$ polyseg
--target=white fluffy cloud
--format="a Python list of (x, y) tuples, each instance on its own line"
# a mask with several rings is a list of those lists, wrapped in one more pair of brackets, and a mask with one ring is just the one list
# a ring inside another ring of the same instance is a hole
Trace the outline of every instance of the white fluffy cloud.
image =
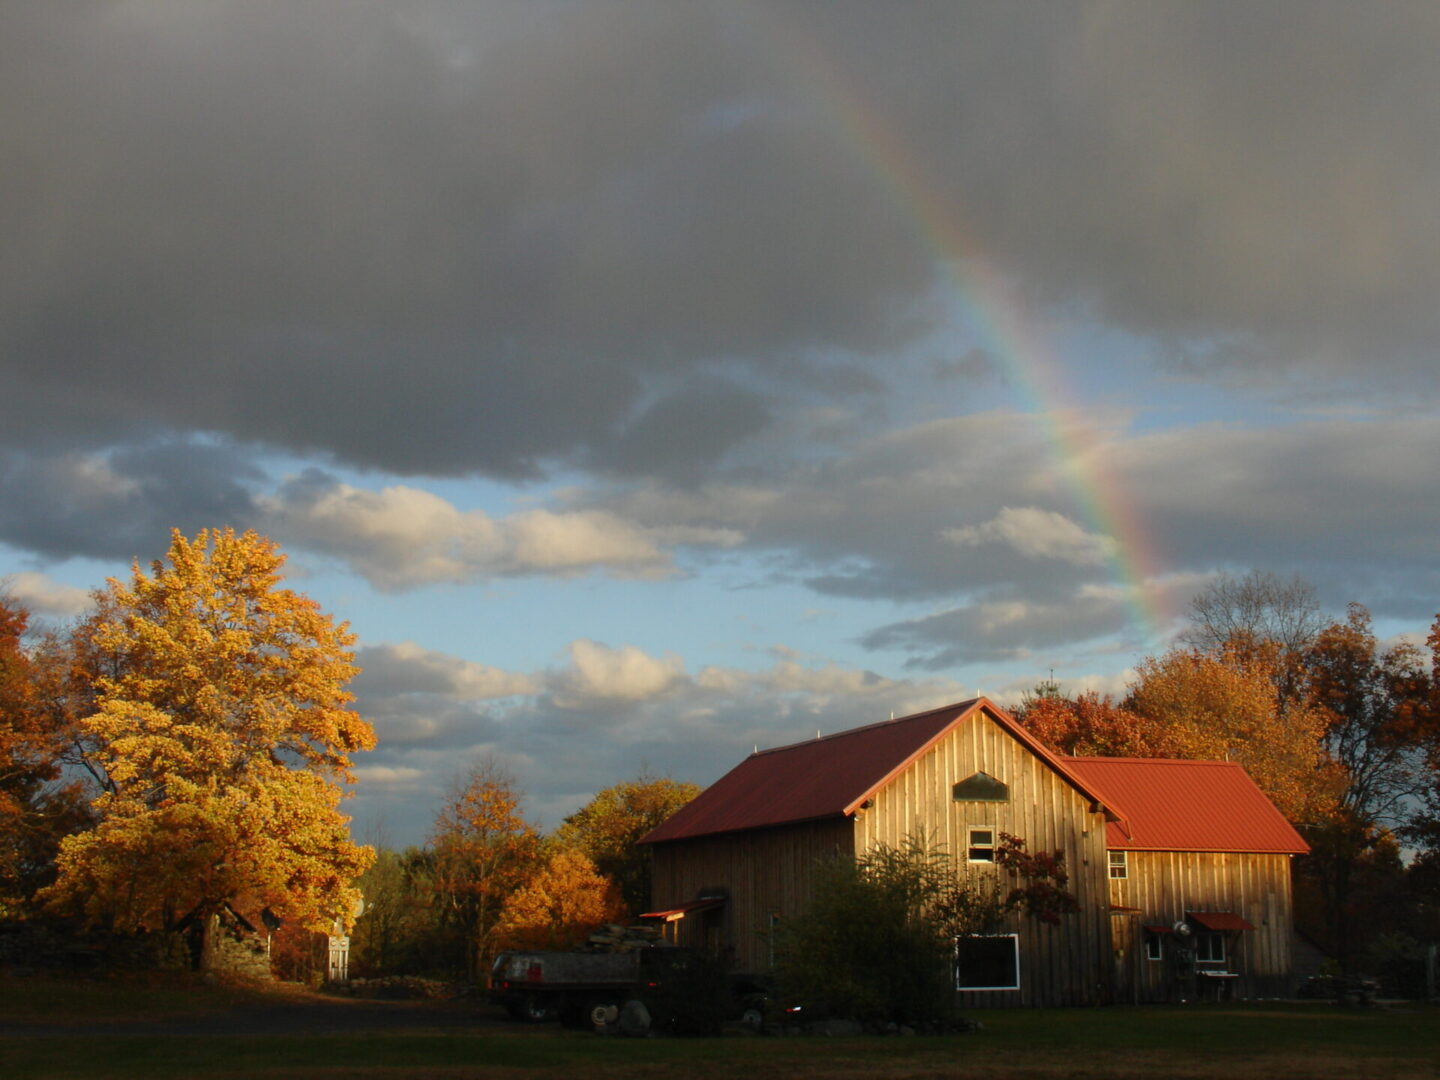
[[(606, 509), (552, 510), (537, 507), (496, 518), (480, 510), (463, 511), (444, 498), (419, 488), (395, 484), (376, 491), (310, 475), (292, 481), (257, 501), (272, 534), (286, 538), (287, 542), (340, 558), (380, 590), (395, 591), (442, 583), (467, 583), (498, 576), (532, 575), (569, 576), (598, 571), (619, 577), (644, 578), (673, 574), (673, 561), (652, 532)], [(676, 542), (734, 544), (734, 532), (694, 529), (668, 533)]]
[(675, 656), (655, 657), (632, 645), (624, 645), (617, 648), (581, 638), (569, 644), (569, 664), (550, 679), (552, 698), (559, 708), (580, 709), (597, 705), (633, 704), (662, 697), (686, 680), (684, 661)]
[(57, 583), (44, 574), (33, 571), (23, 571), (0, 580), (0, 594), (8, 594), (33, 614), (65, 618), (78, 615), (88, 607), (90, 602), (90, 593), (86, 590)]
[(1113, 538), (1088, 531), (1064, 514), (1035, 507), (1007, 507), (994, 518), (982, 524), (943, 530), (944, 538), (958, 546), (977, 547), (991, 543), (1007, 544), (1024, 556), (1040, 559), (1054, 559), (1080, 566), (1099, 566), (1114, 555), (1118, 546)]

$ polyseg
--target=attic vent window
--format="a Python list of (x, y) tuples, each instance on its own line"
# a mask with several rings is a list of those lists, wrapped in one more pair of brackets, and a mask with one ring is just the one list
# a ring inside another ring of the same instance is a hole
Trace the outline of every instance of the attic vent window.
[(997, 802), (1007, 802), (1009, 798), (1008, 786), (1001, 781), (983, 772), (978, 772), (953, 786), (952, 796), (955, 801)]

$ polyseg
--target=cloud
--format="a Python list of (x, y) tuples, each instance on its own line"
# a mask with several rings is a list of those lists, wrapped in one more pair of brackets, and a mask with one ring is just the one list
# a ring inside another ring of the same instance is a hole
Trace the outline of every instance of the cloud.
[(862, 644), (871, 649), (898, 649), (913, 654), (907, 665), (933, 671), (967, 664), (1032, 658), (1039, 649), (1072, 650), (1078, 643), (1125, 629), (1129, 615), (1123, 593), (1119, 589), (1085, 588), (1070, 596), (1046, 601), (1027, 600), (1016, 596), (985, 599), (923, 617), (890, 624), (863, 635)]
[(357, 654), (357, 662), (363, 671), (354, 684), (357, 693), (385, 697), (406, 694), (431, 694), (462, 701), (485, 701), (535, 693), (539, 685), (534, 677), (469, 661), (408, 642), (363, 647)]
[(354, 487), (313, 471), (285, 483), (276, 494), (258, 499), (269, 532), (295, 545), (341, 558), (380, 590), (396, 591), (434, 584), (470, 582), (498, 576), (534, 574), (568, 576), (599, 570), (621, 577), (658, 577), (674, 572), (671, 559), (645, 530), (604, 509), (554, 511), (538, 507), (497, 518), (478, 510), (462, 511), (447, 500), (420, 488), (394, 484), (376, 492)]
[(657, 658), (632, 645), (613, 648), (585, 638), (570, 643), (568, 665), (550, 678), (551, 695), (558, 708), (581, 709), (598, 705), (631, 704), (663, 697), (685, 679), (683, 660), (673, 656)]
[(89, 591), (55, 582), (43, 573), (32, 571), (23, 571), (0, 579), (0, 594), (12, 598), (34, 615), (68, 618), (81, 614), (89, 608), (92, 599)]
[(1118, 546), (1112, 538), (1091, 533), (1063, 514), (1034, 507), (1014, 508), (1007, 506), (992, 520), (983, 524), (943, 530), (944, 539), (960, 546), (977, 547), (990, 543), (1005, 543), (1027, 557), (1042, 559), (1056, 559), (1079, 566), (1100, 566), (1116, 554)]
[[(994, 265), (1030, 304), (1082, 314), (1143, 339), (1164, 363), (1285, 387), (1295, 373), (1355, 377), (1335, 393), (1361, 393), (1430, 371), (1440, 324), (1440, 224), (1431, 211), (1440, 151), (1415, 108), (1440, 96), (1440, 15), (1426, 5), (1221, 8), (1157, 2), (1073, 5), (1060, 12), (978, 2), (892, 13), (863, 4), (757, 5), (723, 15), (709, 6), (628, 4), (414, 7), (362, 1), (311, 5), (20, 5), (4, 14), (0, 122), (7, 133), (0, 254), (8, 393), (0, 401), (0, 440), (41, 454), (130, 443), (156, 433), (203, 433), (400, 475), (536, 476), (559, 463), (643, 476), (689, 476), (780, 429), (796, 408), (874, 394), (846, 373), (928, 342), (950, 324), (932, 236), (967, 235), (942, 256)], [(920, 219), (884, 159), (863, 151), (835, 102), (862, 107), (932, 197)], [(987, 379), (981, 358), (961, 356), (956, 377)]]

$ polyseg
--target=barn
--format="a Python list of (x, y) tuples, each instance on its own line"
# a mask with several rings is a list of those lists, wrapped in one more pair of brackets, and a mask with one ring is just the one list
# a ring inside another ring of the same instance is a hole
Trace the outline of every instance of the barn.
[(854, 855), (882, 842), (894, 846), (919, 833), (942, 845), (965, 874), (997, 874), (994, 854), (1001, 832), (1025, 838), (1030, 850), (1063, 850), (1079, 910), (1054, 927), (1017, 913), (1001, 933), (965, 943), (956, 970), (957, 993), (968, 1006), (1046, 1006), (1217, 997), (1277, 996), (1289, 990), (1292, 910), (1289, 859), (1308, 847), (1239, 766), (1231, 763), (1065, 757), (1045, 748), (1000, 706), (980, 698), (752, 754), (643, 839), (653, 854), (652, 917), (664, 923), (671, 941), (707, 947), (729, 956), (740, 970), (759, 972), (770, 967), (770, 929), (805, 911), (818, 859)]

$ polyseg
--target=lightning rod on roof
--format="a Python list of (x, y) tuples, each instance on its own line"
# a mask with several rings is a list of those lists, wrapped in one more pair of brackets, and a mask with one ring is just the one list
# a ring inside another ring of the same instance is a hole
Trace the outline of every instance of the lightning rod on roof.
[(821, 730), (817, 726), (816, 735), (817, 740), (821, 738)]

